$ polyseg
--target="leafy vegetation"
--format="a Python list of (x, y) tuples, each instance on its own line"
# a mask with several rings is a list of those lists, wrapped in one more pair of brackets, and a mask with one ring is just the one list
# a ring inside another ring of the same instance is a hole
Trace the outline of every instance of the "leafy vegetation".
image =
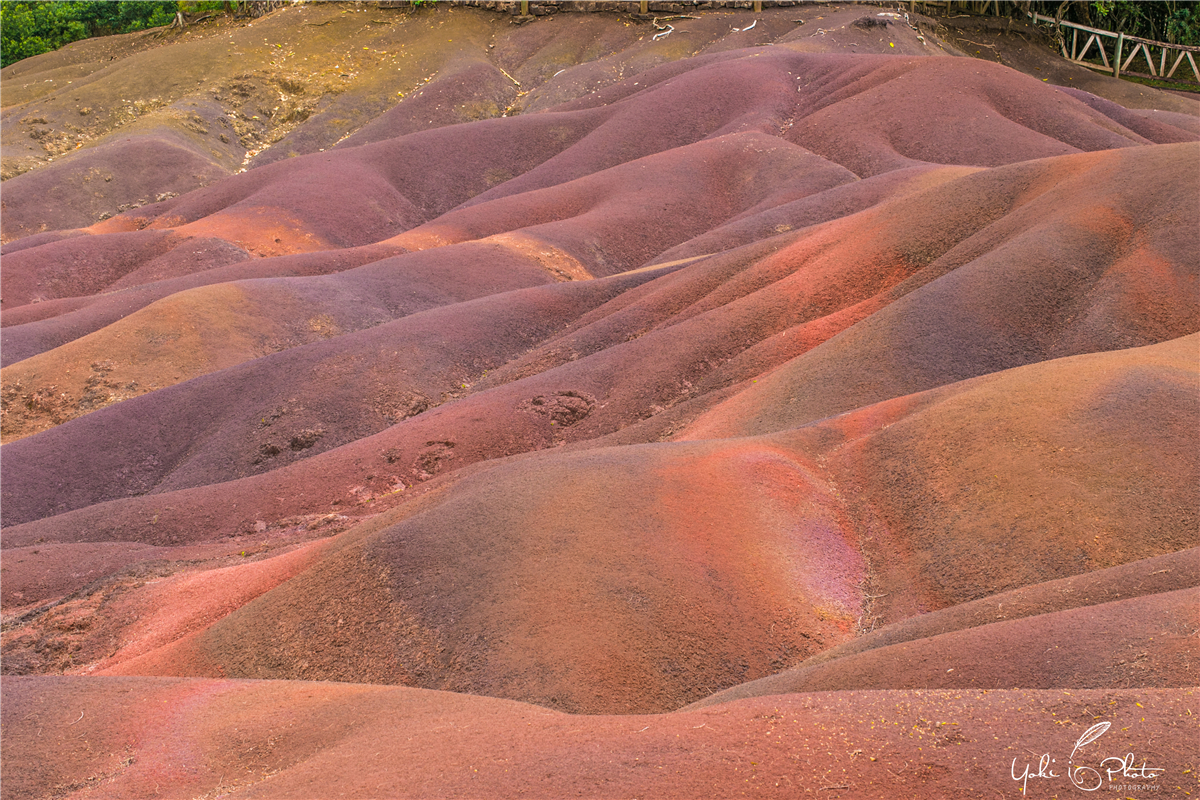
[(27, 57), (54, 50), (75, 40), (116, 33), (126, 33), (169, 24), (174, 19), (178, 4), (174, 2), (22, 2), (7, 0), (0, 4), (0, 64), (5, 66)]
[(192, 15), (209, 11), (232, 11), (236, 4), (232, 2), (187, 2), (172, 0), (122, 0), (116, 3), (105, 0), (83, 0), (79, 1), (49, 0), (34, 1), (4, 0), (0, 4), (0, 66), (5, 66), (28, 57), (51, 51), (77, 40), (99, 36), (131, 32), (168, 25), (175, 19), (177, 12)]
[(1160, 0), (1153, 2), (1143, 2), (1139, 0), (1095, 0), (1088, 2), (1047, 0), (1032, 2), (1033, 10), (1049, 16), (1058, 16), (1064, 20), (1144, 38), (1176, 44), (1200, 46), (1200, 4), (1187, 0)]

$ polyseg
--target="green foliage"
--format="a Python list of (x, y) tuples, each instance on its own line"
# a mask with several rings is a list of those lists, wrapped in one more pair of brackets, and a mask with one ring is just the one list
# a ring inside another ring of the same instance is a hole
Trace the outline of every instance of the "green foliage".
[(87, 27), (75, 17), (76, 3), (13, 2), (2, 2), (0, 6), (0, 62), (4, 66), (25, 58), (55, 49), (66, 43), (87, 37)]
[(48, 2), (5, 0), (0, 3), (0, 66), (5, 66), (31, 56), (51, 51), (71, 42), (96, 36), (137, 31), (169, 24), (174, 18), (178, 4), (172, 0), (158, 2), (124, 0), (120, 3), (97, 0)]
[(126, 33), (169, 24), (174, 19), (177, 2), (107, 2), (99, 1), (73, 3), (79, 10), (81, 21), (88, 25), (89, 36), (105, 35), (117, 33)]
[(1059, 0), (1040, 0), (1032, 3), (1033, 9), (1048, 16), (1060, 15), (1064, 20), (1153, 40), (1186, 45), (1200, 46), (1200, 4), (1187, 0), (1094, 0), (1090, 3), (1079, 0), (1064, 3)]
[(1149, 39), (1187, 45), (1200, 45), (1200, 16), (1193, 2), (1134, 2), (1130, 0), (1101, 0), (1091, 4), (1101, 27)]
[(1195, 6), (1187, 6), (1176, 9), (1166, 20), (1166, 41), (1177, 44), (1194, 45), (1200, 45), (1200, 9)]
[(177, 3), (179, 11), (189, 15), (197, 15), (209, 12), (216, 12), (229, 13), (234, 10), (235, 3), (228, 0), (215, 0), (193, 1), (181, 0)]

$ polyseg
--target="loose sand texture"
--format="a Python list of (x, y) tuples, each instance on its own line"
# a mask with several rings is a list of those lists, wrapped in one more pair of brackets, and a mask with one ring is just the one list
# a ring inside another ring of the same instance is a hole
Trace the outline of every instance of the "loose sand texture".
[(584, 3), (528, 20), (480, 7), (306, 3), (253, 19), (215, 18), (177, 30), (87, 40), (3, 69), (0, 429), (3, 798), (624, 797), (955, 798), (1198, 795), (1196, 684), (1200, 638), (1200, 100), (1098, 75), (1059, 60), (1039, 29), (1003, 18), (935, 17), (861, 4), (654, 12), (654, 21)]

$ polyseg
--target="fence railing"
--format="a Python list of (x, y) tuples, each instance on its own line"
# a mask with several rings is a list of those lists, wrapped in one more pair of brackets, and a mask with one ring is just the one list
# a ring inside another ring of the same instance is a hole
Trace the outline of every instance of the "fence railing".
[[(1034, 21), (1054, 25), (1060, 32), (1059, 41), (1063, 56), (1074, 63), (1090, 68), (1108, 72), (1119, 78), (1122, 73), (1170, 81), (1185, 59), (1196, 81), (1200, 83), (1200, 74), (1194, 54), (1200, 53), (1200, 47), (1172, 44), (1090, 27), (1035, 13), (1030, 14)], [(1133, 72), (1129, 69), (1139, 55), (1143, 56), (1150, 73)], [(1101, 64), (1083, 60), (1093, 50), (1093, 43)], [(1107, 48), (1107, 39), (1113, 40), (1111, 63)], [(1159, 51), (1157, 68), (1152, 48)], [(1132, 45), (1126, 54), (1125, 47)]]
[[(1187, 66), (1182, 74), (1193, 78), (1200, 84), (1200, 70), (1197, 66), (1196, 55), (1200, 53), (1200, 47), (1166, 43), (1060, 20), (1039, 13), (1026, 11), (1027, 15), (1037, 23), (1046, 23), (1054, 26), (1063, 57), (1078, 65), (1109, 73), (1118, 78), (1123, 74), (1172, 82), (1193, 83), (1173, 76), (1186, 61)], [(960, 8), (979, 14), (993, 13), (1000, 16), (1002, 6), (998, 0), (907, 0), (911, 9), (917, 5), (939, 7), (949, 14)], [(1149, 73), (1137, 72), (1129, 69), (1131, 65), (1140, 66), (1139, 56), (1143, 57)], [(1098, 58), (1100, 63), (1084, 60), (1090, 58)]]

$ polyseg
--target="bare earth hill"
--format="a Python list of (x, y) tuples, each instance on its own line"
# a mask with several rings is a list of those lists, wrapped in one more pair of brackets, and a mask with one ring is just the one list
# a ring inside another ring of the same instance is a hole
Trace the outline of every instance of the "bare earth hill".
[(3, 69), (1, 574), (4, 798), (623, 797), (940, 798), (1113, 796), (1183, 798), (1200, 794), (1196, 725), (1200, 643), (1200, 102), (1056, 63), (1028, 25), (992, 26), (992, 58), (969, 58), (962, 30), (904, 10), (852, 4), (662, 12), (648, 21), (582, 4), (527, 21), (486, 8), (300, 4), (261, 17), (87, 41)]

